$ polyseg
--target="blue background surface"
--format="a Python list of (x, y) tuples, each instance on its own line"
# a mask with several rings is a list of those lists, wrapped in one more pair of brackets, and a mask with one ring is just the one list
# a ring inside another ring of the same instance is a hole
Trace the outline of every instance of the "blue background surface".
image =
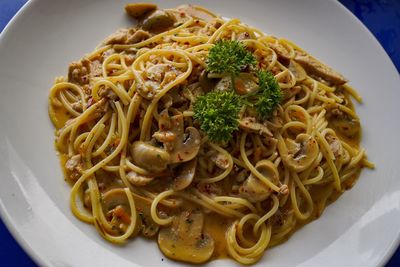
[[(362, 0), (339, 0), (344, 5), (364, 23), (379, 41), (389, 55), (399, 72), (400, 70), (400, 0), (378, 0), (374, 1)], [(37, 266), (27, 255), (16, 242), (0, 219), (0, 266)], [(0, 0), (0, 33), (9, 21), (27, 0)], [(400, 266), (400, 250), (399, 248), (392, 258), (385, 267), (393, 267)]]

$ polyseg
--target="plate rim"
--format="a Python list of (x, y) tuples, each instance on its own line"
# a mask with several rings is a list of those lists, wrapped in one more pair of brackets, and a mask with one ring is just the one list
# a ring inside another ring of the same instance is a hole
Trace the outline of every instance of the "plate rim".
[[(0, 197), (0, 217), (6, 227), (12, 236), (34, 263), (40, 266), (54, 266), (45, 254), (40, 254), (36, 248), (29, 243), (22, 232), (17, 227), (12, 224), (12, 216), (8, 215), (7, 209), (3, 204), (3, 202)], [(342, 9), (346, 14), (352, 18), (353, 22), (357, 23), (358, 27), (367, 33), (368, 37), (374, 44), (384, 55), (389, 61), (392, 69), (399, 74), (399, 72), (395, 66), (393, 61), (381, 44), (373, 34), (359, 18), (358, 18), (340, 2), (335, 0), (328, 0)], [(32, 5), (42, 0), (27, 0), (22, 6), (8, 22), (0, 34), (0, 47), (2, 42), (5, 37), (12, 29), (16, 21), (29, 12)], [(400, 231), (384, 254), (378, 262), (377, 266), (384, 266), (391, 258), (400, 246)], [(136, 263), (132, 263), (134, 267)]]

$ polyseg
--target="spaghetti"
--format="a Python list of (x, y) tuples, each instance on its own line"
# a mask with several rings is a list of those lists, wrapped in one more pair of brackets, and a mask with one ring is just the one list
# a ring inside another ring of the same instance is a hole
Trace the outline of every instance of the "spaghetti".
[[(67, 180), (72, 184), (70, 207), (75, 216), (83, 221), (94, 225), (99, 233), (107, 240), (114, 243), (123, 243), (133, 236), (157, 237), (160, 248), (171, 259), (197, 263), (228, 255), (240, 263), (251, 264), (259, 261), (267, 248), (282, 243), (301, 226), (319, 217), (328, 205), (354, 184), (363, 167), (373, 168), (373, 164), (367, 160), (365, 150), (359, 148), (360, 134), (360, 121), (354, 110), (351, 97), (361, 102), (361, 98), (343, 77), (288, 40), (275, 38), (245, 24), (238, 19), (226, 20), (199, 6), (182, 6), (174, 9), (158, 10), (152, 4), (129, 4), (126, 11), (140, 21), (137, 26), (119, 31), (108, 38), (90, 54), (70, 65), (68, 77), (59, 77), (49, 92), (49, 115), (56, 129), (56, 144)], [(239, 41), (256, 59), (258, 68), (273, 74), (283, 95), (282, 100), (271, 116), (263, 119), (254, 114), (254, 110), (245, 106), (241, 108), (238, 119), (238, 128), (227, 142), (213, 142), (200, 128), (199, 122), (195, 120), (193, 107), (197, 99), (220, 86), (225, 75), (206, 72), (209, 52), (220, 40)]]

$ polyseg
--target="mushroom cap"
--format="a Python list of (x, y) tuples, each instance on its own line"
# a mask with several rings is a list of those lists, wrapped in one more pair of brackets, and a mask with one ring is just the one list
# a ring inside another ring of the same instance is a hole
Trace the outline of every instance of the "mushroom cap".
[(115, 188), (109, 190), (102, 195), (102, 199), (103, 209), (107, 212), (111, 210), (120, 205), (121, 206), (125, 209), (127, 213), (130, 213), (129, 203), (125, 192), (122, 188)]
[(149, 3), (130, 3), (125, 6), (125, 11), (131, 16), (136, 19), (139, 19), (149, 13), (157, 9), (157, 5)]
[(328, 120), (332, 128), (340, 134), (346, 137), (351, 138), (355, 138), (359, 136), (361, 128), (360, 121), (358, 117), (354, 117), (354, 113), (349, 112), (349, 109), (342, 109), (333, 107), (335, 108), (329, 108), (328, 112), (327, 117), (328, 115)]
[(238, 94), (243, 95), (244, 95), (256, 92), (259, 90), (259, 87), (255, 80), (255, 76), (253, 74), (247, 73), (242, 73), (237, 77), (236, 77), (234, 81), (235, 83), (235, 89)]
[(285, 142), (287, 149), (286, 151), (281, 151), (282, 160), (294, 171), (299, 172), (304, 170), (308, 168), (314, 161), (317, 157), (319, 152), (319, 147), (317, 141), (311, 135), (302, 133), (297, 136), (295, 140), (290, 139), (286, 138)]
[[(239, 189), (239, 194), (247, 199), (251, 202), (259, 202), (264, 200), (268, 198), (272, 192), (271, 188), (267, 187), (261, 180), (251, 174), (244, 182)], [(255, 167), (263, 176), (275, 184), (279, 184), (279, 173), (276, 166), (272, 161), (268, 160), (262, 160), (257, 163)]]
[(132, 144), (131, 149), (131, 154), (133, 163), (140, 167), (145, 169), (153, 173), (159, 173), (165, 170), (167, 166), (170, 161), (170, 156), (168, 152), (161, 148), (157, 147), (145, 142), (137, 141)]
[(175, 218), (171, 227), (161, 229), (158, 238), (158, 243), (161, 251), (168, 257), (175, 260), (193, 263), (202, 263), (208, 260), (212, 256), (214, 249), (214, 240), (209, 235), (202, 232), (204, 220), (204, 215), (199, 211), (185, 211)]
[(196, 171), (197, 162), (197, 158), (195, 158), (185, 163), (179, 165), (181, 168), (178, 175), (173, 180), (172, 185), (172, 189), (176, 191), (182, 190), (189, 186), (192, 182), (194, 178)]
[(149, 15), (149, 16), (144, 19), (141, 25), (144, 30), (151, 32), (161, 32), (166, 29), (174, 25), (175, 20), (174, 16), (173, 16), (166, 11), (162, 10), (156, 10)]
[(290, 60), (290, 62), (288, 68), (291, 73), (295, 76), (297, 82), (303, 81), (307, 76), (307, 74), (303, 67), (295, 61), (294, 60)]
[[(123, 229), (129, 225), (131, 218), (131, 212), (128, 199), (125, 192), (123, 188), (114, 188), (105, 192), (102, 196), (102, 207), (105, 214), (110, 214), (110, 212), (115, 216), (119, 217), (120, 221), (116, 225), (111, 220), (111, 224), (113, 224), (113, 228), (105, 228), (104, 230), (112, 234), (119, 234), (118, 228)], [(136, 226), (134, 231), (132, 235), (135, 236), (138, 234), (140, 227), (140, 221), (136, 217)]]
[(153, 220), (150, 213), (150, 208), (151, 204), (147, 199), (143, 198), (144, 199), (137, 197), (135, 199), (135, 204), (136, 208), (138, 211), (138, 220), (140, 223), (138, 228), (143, 236), (149, 238), (153, 237), (158, 233), (159, 229), (159, 225), (153, 221)]
[(209, 92), (210, 91), (215, 87), (217, 83), (217, 79), (209, 78), (208, 76), (208, 72), (205, 70), (204, 69), (200, 75), (199, 79), (199, 83), (201, 87), (205, 92)]
[(165, 148), (168, 152), (170, 156), (170, 164), (186, 162), (191, 160), (197, 155), (200, 148), (201, 142), (201, 137), (199, 131), (194, 127), (188, 127), (184, 131), (184, 118), (182, 114), (178, 114), (170, 117), (167, 109), (160, 112), (159, 128), (160, 130), (153, 135), (158, 141), (163, 143)]
[(360, 120), (353, 118), (337, 117), (330, 120), (331, 125), (341, 134), (347, 137), (351, 138), (355, 137), (359, 135), (361, 126), (360, 125)]
[(186, 130), (187, 137), (184, 141), (184, 135), (178, 135), (177, 140), (177, 144), (176, 142), (174, 149), (170, 153), (171, 159), (171, 163), (179, 163), (189, 161), (193, 159), (198, 153), (200, 148), (201, 142), (200, 144), (201, 138), (199, 131), (194, 127), (187, 127)]

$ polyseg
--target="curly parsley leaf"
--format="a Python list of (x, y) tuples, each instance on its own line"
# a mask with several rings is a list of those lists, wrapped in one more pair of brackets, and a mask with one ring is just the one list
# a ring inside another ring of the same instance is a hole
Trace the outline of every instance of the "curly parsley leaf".
[(277, 81), (272, 73), (268, 71), (263, 71), (259, 70), (257, 73), (259, 86), (259, 89), (255, 95), (251, 96), (252, 102), (256, 110), (260, 116), (264, 118), (270, 116), (282, 100), (282, 92)]
[(240, 109), (243, 105), (240, 97), (234, 91), (214, 91), (202, 96), (198, 97), (194, 105), (194, 119), (200, 122), (200, 128), (208, 137), (210, 141), (217, 142), (225, 142), (230, 140), (234, 131), (238, 129), (238, 117)]
[(257, 62), (255, 58), (252, 53), (245, 49), (244, 44), (238, 41), (219, 41), (210, 49), (209, 54), (207, 61), (207, 71), (210, 73), (224, 74), (228, 74), (234, 77), (236, 76), (248, 66), (254, 66)]

